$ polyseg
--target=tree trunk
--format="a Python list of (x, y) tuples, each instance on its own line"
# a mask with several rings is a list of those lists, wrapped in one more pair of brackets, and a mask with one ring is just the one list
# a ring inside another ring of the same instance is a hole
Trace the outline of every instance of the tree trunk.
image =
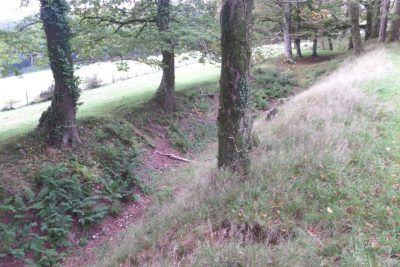
[(159, 0), (158, 4), (157, 25), (163, 41), (162, 56), (162, 64), (161, 66), (163, 74), (161, 82), (159, 87), (156, 93), (155, 99), (158, 104), (165, 110), (169, 112), (173, 111), (175, 108), (175, 61), (174, 48), (173, 41), (168, 34), (170, 18), (170, 0)]
[(350, 8), (350, 17), (352, 29), (351, 28), (352, 41), (354, 48), (354, 54), (359, 55), (363, 50), (361, 41), (361, 37), (359, 23), (359, 3), (354, 1), (352, 1), (349, 8)]
[(350, 30), (350, 34), (348, 44), (348, 50), (352, 50), (354, 48), (353, 41), (353, 32), (351, 28)]
[(303, 58), (303, 56), (301, 50), (301, 40), (298, 36), (295, 40), (296, 54), (297, 58)]
[(388, 17), (390, 2), (390, 0), (384, 0), (382, 9), (382, 13), (380, 25), (379, 36), (379, 41), (381, 42), (385, 42), (386, 38), (387, 25), (388, 21)]
[(220, 86), (220, 105), (218, 117), (218, 137), (219, 141), (218, 156), (218, 168), (227, 168), (240, 173), (248, 173), (250, 165), (251, 136), (252, 128), (252, 119), (250, 111), (250, 98), (248, 80), (250, 70), (249, 66), (251, 55), (251, 32), (253, 0), (224, 0), (221, 11), (221, 38), (222, 56)]
[(77, 101), (80, 94), (78, 79), (74, 75), (74, 70), (71, 55), (70, 43), (69, 43), (71, 35), (67, 14), (69, 7), (65, 0), (40, 0), (41, 5), (40, 14), (47, 41), (48, 54), (53, 75), (55, 81), (54, 94), (50, 107), (42, 115), (38, 126), (46, 130), (48, 142), (52, 144), (76, 145), (80, 142), (76, 122)]
[(320, 40), (321, 46), (323, 50), (327, 50), (326, 49), (324, 38), (321, 38)]
[(365, 37), (365, 41), (369, 40), (371, 37), (373, 21), (373, 7), (372, 3), (368, 2), (365, 4), (366, 14), (366, 20)]
[(292, 47), (291, 34), (291, 3), (285, 2), (281, 5), (283, 5), (283, 23), (284, 43), (284, 53), (286, 61), (293, 63)]
[(371, 39), (378, 38), (379, 34), (379, 30), (381, 21), (380, 19), (381, 11), (381, 0), (374, 0), (373, 3), (373, 17), (372, 24)]
[(299, 7), (299, 3), (297, 3), (295, 16), (294, 21), (296, 21), (296, 29), (295, 27), (296, 37), (294, 43), (295, 43), (296, 53), (297, 58), (303, 58), (303, 56), (301, 50), (301, 40), (300, 36), (301, 26), (301, 12)]
[(313, 39), (312, 54), (313, 57), (317, 57), (318, 56), (317, 52), (318, 38), (314, 37)]
[(397, 0), (394, 14), (394, 17), (391, 23), (391, 25), (389, 31), (388, 42), (400, 41), (399, 40), (400, 21), (400, 0)]
[(328, 37), (329, 50), (332, 51), (333, 49), (333, 45), (332, 38), (330, 37)]

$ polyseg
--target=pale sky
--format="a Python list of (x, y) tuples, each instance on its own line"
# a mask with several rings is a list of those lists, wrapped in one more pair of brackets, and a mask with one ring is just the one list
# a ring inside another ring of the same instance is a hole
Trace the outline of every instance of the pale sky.
[(30, 3), (28, 7), (22, 7), (20, 6), (21, 0), (0, 0), (0, 21), (17, 21), (25, 17), (26, 16), (32, 15), (38, 12), (39, 8), (40, 5), (38, 0), (30, 0)]

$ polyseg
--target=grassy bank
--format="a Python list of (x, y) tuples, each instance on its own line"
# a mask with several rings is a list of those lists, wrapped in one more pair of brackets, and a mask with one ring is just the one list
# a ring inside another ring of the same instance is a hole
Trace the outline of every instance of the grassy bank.
[(241, 266), (398, 266), (400, 255), (400, 206), (399, 201), (400, 179), (398, 132), (400, 126), (399, 99), (400, 50), (398, 46), (374, 50), (356, 60), (352, 59), (342, 65), (339, 70), (285, 104), (272, 121), (258, 120), (255, 127), (262, 143), (253, 153), (253, 165), (251, 174), (246, 181), (229, 173), (216, 171), (214, 159), (215, 146), (202, 155), (197, 162), (184, 169), (171, 172), (169, 186), (179, 190), (176, 195), (171, 194), (152, 209), (146, 220), (134, 226), (115, 243), (110, 243), (99, 256), (96, 266), (116, 266), (121, 263), (140, 265)]

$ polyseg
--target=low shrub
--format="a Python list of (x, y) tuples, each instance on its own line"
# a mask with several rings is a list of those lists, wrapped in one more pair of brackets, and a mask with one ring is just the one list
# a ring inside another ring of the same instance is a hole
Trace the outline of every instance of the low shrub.
[(90, 90), (98, 88), (102, 86), (103, 84), (103, 82), (96, 74), (91, 77), (87, 77), (84, 81), (85, 86), (85, 90)]
[(286, 73), (282, 73), (277, 70), (258, 68), (254, 72), (254, 81), (252, 86), (253, 88), (251, 98), (252, 96), (253, 107), (257, 109), (262, 110), (269, 109), (268, 100), (273, 99), (286, 97), (292, 90), (296, 85), (292, 76)]
[(167, 133), (168, 135), (171, 140), (173, 147), (184, 153), (187, 153), (191, 146), (191, 142), (188, 133), (180, 129), (180, 128), (176, 123), (172, 122), (166, 127)]

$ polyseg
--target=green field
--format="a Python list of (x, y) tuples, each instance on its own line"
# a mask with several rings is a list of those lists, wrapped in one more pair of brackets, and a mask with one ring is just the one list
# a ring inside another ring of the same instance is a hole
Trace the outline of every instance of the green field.
[[(160, 82), (161, 77), (161, 73), (155, 73), (138, 77), (99, 88), (95, 90), (88, 91), (84, 91), (79, 101), (83, 103), (79, 108), (78, 113), (78, 118), (82, 118), (90, 116), (108, 116), (111, 110), (122, 109), (129, 105), (137, 105), (151, 98)], [(6, 112), (0, 112), (0, 143), (19, 136), (28, 132), (36, 126), (42, 112), (49, 106), (49, 102), (37, 104)], [(195, 64), (177, 68), (176, 73), (176, 78), (177, 90), (188, 88), (197, 84), (217, 81), (219, 74), (219, 67), (216, 65)]]

